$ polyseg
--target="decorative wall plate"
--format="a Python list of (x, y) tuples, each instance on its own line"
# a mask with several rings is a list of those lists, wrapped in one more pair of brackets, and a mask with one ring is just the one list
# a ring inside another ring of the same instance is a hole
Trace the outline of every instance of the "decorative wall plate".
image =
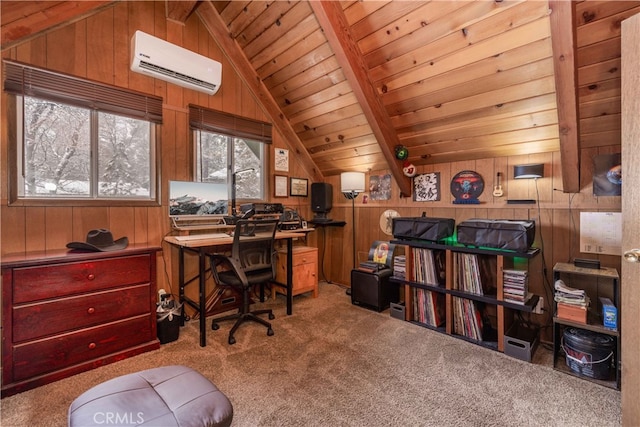
[(389, 209), (384, 211), (380, 216), (379, 224), (381, 229), (384, 233), (388, 235), (392, 235), (393, 233), (392, 227), (393, 223), (392, 219), (395, 217), (399, 217), (401, 215), (397, 211)]
[(478, 198), (482, 193), (484, 189), (484, 182), (482, 177), (474, 171), (465, 170), (458, 173), (454, 176), (451, 182), (451, 193), (456, 199), (452, 202), (455, 204), (479, 204)]

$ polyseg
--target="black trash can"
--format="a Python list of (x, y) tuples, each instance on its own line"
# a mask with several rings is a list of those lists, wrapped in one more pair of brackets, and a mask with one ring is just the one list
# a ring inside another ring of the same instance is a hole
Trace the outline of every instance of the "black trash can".
[(162, 344), (168, 343), (177, 340), (179, 337), (180, 327), (182, 323), (182, 305), (173, 300), (169, 300), (157, 305), (157, 335), (160, 342)]

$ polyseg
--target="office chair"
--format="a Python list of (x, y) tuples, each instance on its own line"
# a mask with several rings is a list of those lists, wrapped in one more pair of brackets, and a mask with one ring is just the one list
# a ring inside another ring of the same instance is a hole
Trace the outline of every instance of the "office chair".
[(267, 335), (271, 337), (274, 333), (270, 323), (257, 316), (266, 313), (271, 321), (275, 317), (271, 309), (250, 311), (250, 293), (254, 285), (260, 285), (262, 290), (265, 284), (275, 278), (276, 272), (275, 236), (278, 220), (255, 220), (239, 219), (235, 225), (232, 247), (230, 256), (219, 254), (210, 254), (211, 269), (215, 280), (219, 286), (234, 287), (242, 291), (242, 305), (238, 313), (221, 317), (212, 320), (212, 330), (219, 330), (219, 322), (229, 320), (237, 320), (229, 332), (228, 342), (232, 345), (236, 342), (234, 335), (239, 326), (246, 321), (254, 321), (267, 327)]

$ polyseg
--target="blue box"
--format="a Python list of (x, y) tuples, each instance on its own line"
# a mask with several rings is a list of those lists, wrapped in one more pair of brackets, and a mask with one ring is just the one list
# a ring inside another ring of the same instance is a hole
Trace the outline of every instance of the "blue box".
[(600, 301), (602, 306), (602, 311), (603, 323), (604, 327), (610, 329), (617, 330), (617, 310), (609, 298), (600, 297)]

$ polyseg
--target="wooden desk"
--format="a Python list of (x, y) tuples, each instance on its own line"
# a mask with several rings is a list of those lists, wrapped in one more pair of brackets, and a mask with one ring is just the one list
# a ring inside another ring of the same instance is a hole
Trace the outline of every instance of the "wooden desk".
[[(218, 248), (229, 246), (233, 243), (233, 237), (223, 238), (208, 239), (185, 241), (180, 241), (175, 238), (177, 236), (166, 236), (164, 240), (173, 245), (178, 247), (179, 251), (179, 299), (198, 311), (199, 315), (200, 341), (200, 347), (206, 347), (206, 317), (207, 313), (206, 306), (206, 256)], [(314, 229), (300, 229), (294, 231), (276, 232), (275, 236), (276, 240), (286, 240), (287, 246), (287, 315), (292, 315), (292, 310), (293, 295), (292, 286), (292, 255), (293, 240), (299, 238), (305, 238), (307, 233)], [(199, 294), (198, 301), (196, 302), (186, 297), (184, 293), (185, 284), (184, 257), (185, 251), (190, 251), (198, 254), (199, 265), (198, 270)]]

